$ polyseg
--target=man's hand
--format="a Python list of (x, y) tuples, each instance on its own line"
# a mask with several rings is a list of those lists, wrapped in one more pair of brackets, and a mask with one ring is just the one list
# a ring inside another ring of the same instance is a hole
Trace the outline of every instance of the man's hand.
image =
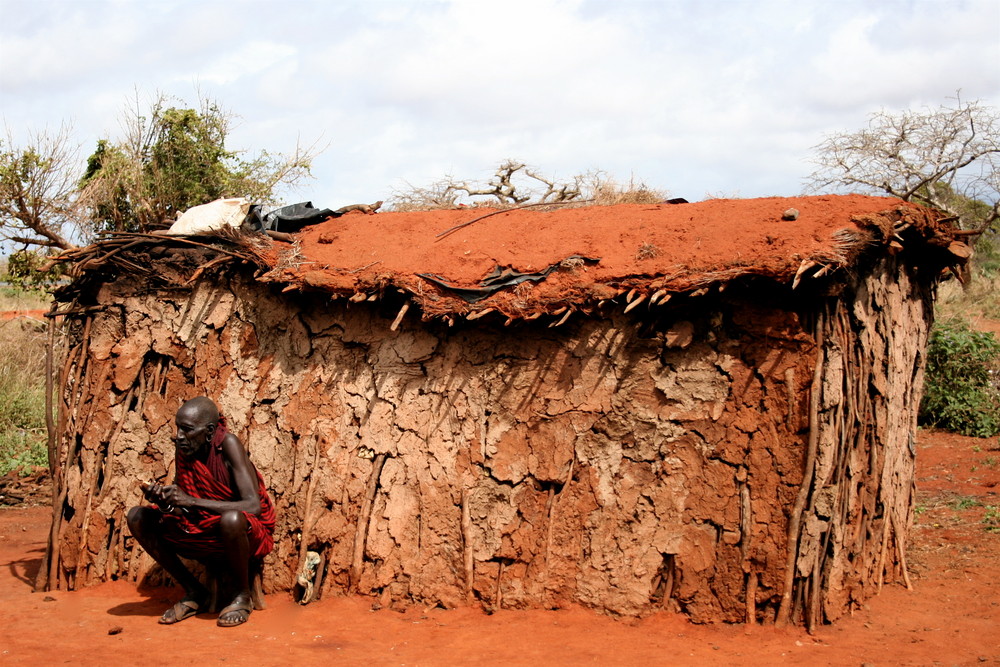
[(182, 514), (187, 512), (187, 508), (194, 506), (196, 499), (182, 490), (176, 485), (162, 485), (155, 483), (148, 483), (140, 485), (146, 499), (155, 504), (163, 511), (173, 514)]
[(184, 491), (176, 485), (167, 485), (162, 488), (163, 495), (169, 505), (179, 509), (183, 512), (187, 511), (187, 508), (193, 507), (197, 499)]

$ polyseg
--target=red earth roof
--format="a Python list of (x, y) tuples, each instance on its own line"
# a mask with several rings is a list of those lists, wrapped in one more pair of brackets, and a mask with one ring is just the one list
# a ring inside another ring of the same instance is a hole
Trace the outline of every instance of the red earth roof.
[[(660, 290), (681, 292), (747, 275), (764, 276), (785, 283), (830, 266), (832, 270), (849, 264), (860, 247), (890, 251), (897, 231), (922, 242), (946, 234), (947, 230), (936, 223), (939, 213), (892, 198), (849, 195), (793, 198), (721, 199), (689, 204), (623, 205), (506, 210), (444, 235), (447, 230), (490, 212), (484, 208), (345, 215), (302, 230), (295, 244), (275, 243), (264, 259), (273, 268), (261, 279), (307, 290), (320, 290), (361, 300), (383, 296), (388, 288), (396, 287), (424, 309), (424, 315), (479, 312), (487, 307), (514, 317), (607, 298), (635, 289), (648, 295)], [(473, 304), (425, 276), (432, 275), (455, 287), (478, 288), (485, 277), (498, 268), (524, 273), (541, 272), (555, 266), (543, 280), (505, 288)], [(782, 215), (791, 207), (799, 211), (797, 220), (785, 220)], [(575, 256), (598, 261), (566, 260)]]

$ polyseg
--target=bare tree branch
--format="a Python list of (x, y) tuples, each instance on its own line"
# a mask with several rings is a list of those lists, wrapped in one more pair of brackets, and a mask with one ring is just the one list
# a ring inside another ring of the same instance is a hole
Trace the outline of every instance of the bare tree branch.
[(579, 174), (564, 182), (544, 176), (537, 170), (520, 161), (509, 159), (500, 164), (491, 179), (484, 183), (459, 180), (449, 176), (425, 188), (408, 185), (406, 190), (393, 192), (391, 207), (396, 211), (450, 208), (467, 204), (506, 208), (525, 205), (554, 204), (592, 202), (604, 205), (624, 203), (649, 203), (662, 201), (666, 194), (631, 180), (625, 185), (619, 184), (602, 172), (592, 171)]
[(79, 147), (70, 142), (70, 127), (64, 126), (53, 134), (43, 133), (31, 134), (23, 146), (16, 146), (10, 130), (0, 142), (0, 238), (25, 244), (66, 249), (74, 247), (65, 230), (77, 221), (76, 184), (75, 171), (78, 167)]
[[(956, 97), (953, 105), (895, 114), (882, 110), (871, 115), (868, 127), (859, 131), (833, 134), (816, 147), (814, 162), (819, 168), (806, 180), (810, 190), (817, 191), (829, 188), (843, 188), (865, 192), (880, 192), (932, 206), (958, 217), (963, 229), (989, 230), (1000, 217), (997, 201), (1000, 197), (997, 168), (1000, 157), (1000, 116), (994, 108)], [(969, 203), (979, 201), (986, 205), (973, 206)]]

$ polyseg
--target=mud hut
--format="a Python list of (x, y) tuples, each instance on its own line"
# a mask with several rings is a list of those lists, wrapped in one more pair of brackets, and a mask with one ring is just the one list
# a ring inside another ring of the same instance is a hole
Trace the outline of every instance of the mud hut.
[(963, 263), (968, 249), (937, 213), (883, 197), (834, 196), (505, 211), (460, 210), (345, 215), (305, 229), (288, 243), (248, 234), (196, 239), (117, 234), (67, 256), (77, 275), (51, 313), (66, 335), (51, 448), (57, 478), (50, 546), (37, 586), (71, 588), (111, 579), (152, 577), (152, 563), (128, 534), (123, 514), (139, 500), (139, 481), (167, 478), (172, 468), (172, 417), (181, 400), (203, 393), (215, 397), (270, 485), (279, 515), (275, 549), (266, 561), (265, 589), (291, 590), (310, 552), (318, 555), (313, 597), (357, 592), (391, 604), (482, 605), (487, 608), (557, 607), (571, 602), (622, 616), (677, 609), (696, 621), (830, 622), (861, 603), (885, 582), (906, 580), (906, 533), (912, 519), (914, 436), (934, 287), (942, 273)]

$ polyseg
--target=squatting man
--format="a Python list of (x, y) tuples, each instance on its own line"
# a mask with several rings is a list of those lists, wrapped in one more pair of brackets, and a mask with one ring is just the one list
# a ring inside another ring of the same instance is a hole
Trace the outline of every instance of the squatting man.
[(241, 441), (226, 429), (226, 421), (214, 403), (205, 396), (186, 401), (176, 413), (175, 462), (175, 482), (169, 485), (142, 484), (143, 496), (154, 506), (137, 506), (128, 511), (127, 521), (132, 534), (140, 544), (185, 591), (183, 598), (165, 611), (158, 622), (171, 625), (207, 609), (210, 593), (182, 562), (180, 557), (202, 561), (221, 561), (234, 581), (235, 595), (221, 611), (217, 619), (218, 626), (229, 627), (246, 623), (252, 610), (249, 580), (249, 563), (266, 555), (272, 549), (275, 514), (262, 477), (251, 462)]

